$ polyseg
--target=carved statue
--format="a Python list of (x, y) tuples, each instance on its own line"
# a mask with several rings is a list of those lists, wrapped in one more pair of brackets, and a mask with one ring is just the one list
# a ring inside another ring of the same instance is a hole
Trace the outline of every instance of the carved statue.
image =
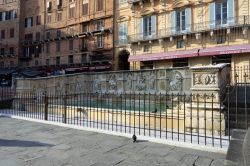
[(176, 71), (172, 80), (170, 83), (170, 90), (173, 91), (181, 91), (182, 89), (182, 77), (181, 73)]

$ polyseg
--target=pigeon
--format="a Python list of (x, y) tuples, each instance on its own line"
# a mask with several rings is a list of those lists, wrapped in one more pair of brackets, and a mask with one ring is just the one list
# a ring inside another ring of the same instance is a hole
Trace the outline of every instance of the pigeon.
[(134, 144), (137, 140), (137, 138), (135, 134), (132, 136), (133, 142)]

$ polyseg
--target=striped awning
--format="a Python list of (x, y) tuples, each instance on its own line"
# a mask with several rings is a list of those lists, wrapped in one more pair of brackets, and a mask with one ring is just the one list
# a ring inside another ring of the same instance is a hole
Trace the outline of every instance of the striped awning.
[(250, 44), (244, 44), (244, 45), (224, 46), (213, 47), (209, 48), (201, 49), (194, 49), (190, 50), (174, 51), (160, 53), (146, 54), (131, 56), (130, 56), (128, 61), (130, 62), (143, 61), (154, 61), (170, 59), (185, 58), (191, 57), (206, 56), (224, 55), (229, 54), (248, 53), (250, 52)]

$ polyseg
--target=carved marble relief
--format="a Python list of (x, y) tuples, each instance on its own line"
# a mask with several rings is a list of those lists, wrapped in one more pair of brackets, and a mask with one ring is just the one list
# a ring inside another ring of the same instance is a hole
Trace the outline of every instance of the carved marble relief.
[(176, 71), (173, 73), (172, 81), (171, 79), (170, 84), (170, 90), (173, 91), (182, 91), (182, 80), (183, 78), (180, 72)]
[(109, 76), (108, 85), (108, 90), (113, 91), (117, 91), (118, 87), (117, 89), (117, 80), (116, 75), (111, 75)]
[(153, 72), (150, 72), (149, 79), (148, 83), (149, 81), (149, 89), (150, 91), (155, 90), (156, 84), (156, 77), (155, 72), (151, 71)]
[(124, 82), (125, 80), (125, 91), (132, 91), (133, 89), (133, 77), (132, 73), (128, 72), (130, 73), (126, 73), (124, 80), (125, 78)]
[(142, 73), (141, 73), (137, 75), (137, 79), (136, 84), (135, 86), (137, 91), (142, 91), (146, 90), (146, 76)]
[(215, 74), (197, 73), (199, 74), (194, 74), (194, 85), (216, 85), (217, 83), (217, 75)]

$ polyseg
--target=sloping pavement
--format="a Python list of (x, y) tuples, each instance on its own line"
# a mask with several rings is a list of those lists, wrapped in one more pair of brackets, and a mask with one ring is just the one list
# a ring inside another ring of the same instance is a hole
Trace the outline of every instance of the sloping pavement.
[(96, 166), (110, 166), (114, 165), (121, 166), (156, 166), (160, 165), (165, 166), (183, 166), (187, 165), (204, 166), (219, 166), (223, 165), (225, 158), (225, 154), (208, 152), (189, 149), (142, 141), (133, 144), (131, 139), (109, 135), (86, 131), (78, 130), (62, 127), (55, 126), (4, 117), (0, 117), (0, 166), (22, 166), (26, 165), (37, 166)]

